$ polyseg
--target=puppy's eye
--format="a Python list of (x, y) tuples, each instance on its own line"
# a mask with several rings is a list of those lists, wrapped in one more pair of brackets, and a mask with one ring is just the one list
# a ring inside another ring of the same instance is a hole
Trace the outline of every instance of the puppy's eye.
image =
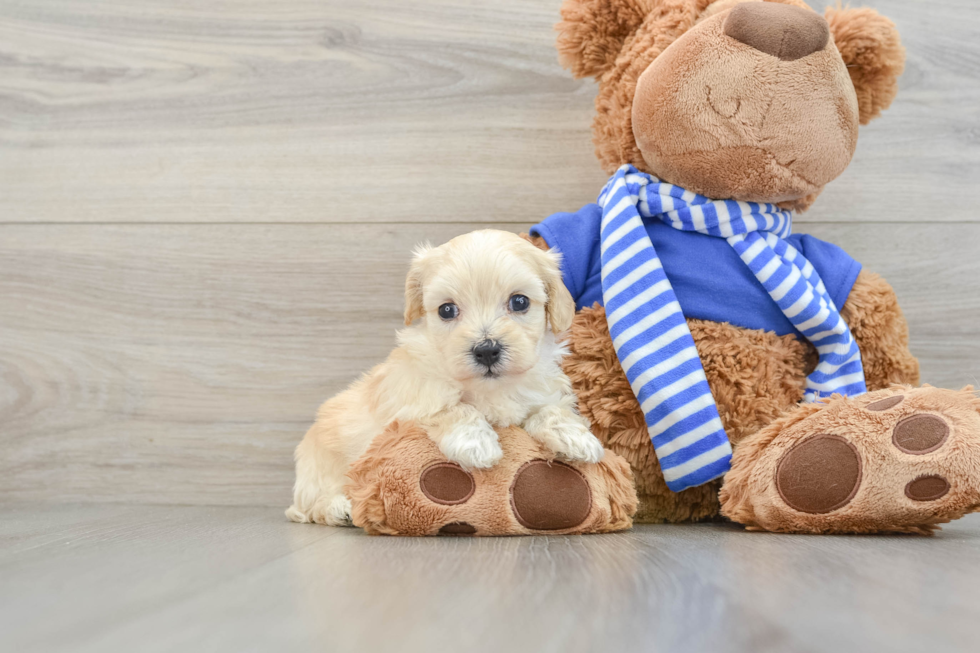
[(509, 307), (512, 312), (526, 312), (530, 306), (530, 301), (526, 296), (517, 294), (511, 297), (509, 301)]
[(458, 306), (453, 303), (443, 303), (438, 309), (439, 316), (444, 320), (451, 320), (456, 318), (459, 312)]

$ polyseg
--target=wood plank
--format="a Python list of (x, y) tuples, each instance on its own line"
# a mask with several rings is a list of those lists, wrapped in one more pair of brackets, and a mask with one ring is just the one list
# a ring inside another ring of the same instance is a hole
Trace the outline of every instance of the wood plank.
[(12, 651), (76, 650), (87, 634), (103, 632), (152, 612), (166, 604), (189, 597), (337, 533), (334, 529), (289, 529), (286, 519), (271, 509), (164, 507), (90, 505), (78, 506), (57, 505), (40, 510), (35, 506), (5, 506), (0, 512), (0, 572), (5, 580), (0, 589), (0, 649)]
[[(972, 516), (948, 526), (937, 537), (804, 537), (750, 533), (722, 524), (641, 526), (627, 533), (598, 536), (514, 538), (371, 538), (356, 530), (287, 523), (277, 509), (92, 505), (0, 508), (0, 630), (4, 649), (22, 652), (311, 650), (326, 647), (333, 651), (430, 651), (444, 644), (469, 651), (556, 651), (621, 650), (754, 652), (870, 650), (947, 652), (973, 650), (980, 609), (974, 590), (980, 579), (980, 517)], [(12, 550), (24, 540), (45, 541), (45, 545)]]
[[(102, 500), (128, 502), (286, 505), (292, 481), (291, 451), (312, 419), (317, 405), (388, 354), (401, 321), (403, 280), (411, 247), (425, 238), (438, 243), (471, 228), (465, 224), (386, 225), (0, 225), (0, 459), (0, 493), (26, 500)], [(894, 283), (911, 325), (914, 351), (921, 357), (925, 382), (956, 387), (975, 382), (980, 368), (980, 277), (974, 272), (980, 225), (814, 225), (813, 234), (838, 243)]]
[(605, 177), (595, 164), (590, 135), (593, 85), (572, 79), (559, 67), (553, 43), (558, 1), (509, 0), (481, 6), (458, 0), (427, 0), (409, 5), (395, 0), (350, 3), (346, 0), (264, 0), (196, 5), (151, 0), (121, 4), (100, 0), (85, 6), (58, 0), (38, 3), (0, 2), (0, 41), (3, 46), (0, 138), (6, 153), (0, 161), (0, 220), (22, 222), (205, 222), (528, 221), (559, 209), (552, 197), (578, 205), (594, 199)]
[[(245, 0), (233, 3), (184, 4), (153, 0), (123, 3), (93, 0), (83, 6), (69, 0), (0, 0), (0, 222), (530, 222), (557, 210), (573, 210), (594, 199), (605, 178), (594, 158), (591, 141), (594, 83), (574, 80), (557, 64), (552, 26), (558, 19), (559, 0), (507, 0), (478, 6), (463, 0), (369, 0)], [(904, 221), (976, 222), (974, 181), (980, 174), (980, 142), (974, 137), (980, 103), (980, 5), (971, 0), (925, 3), (915, 0), (866, 1), (897, 21), (910, 55), (897, 103), (884, 117), (864, 129), (855, 162), (800, 222)]]
[[(979, 220), (973, 188), (980, 169), (980, 143), (975, 135), (980, 112), (980, 45), (974, 36), (980, 25), (980, 4), (969, 0), (955, 0), (939, 3), (924, 3), (913, 0), (863, 0), (850, 6), (872, 6), (896, 23), (907, 51), (906, 71), (900, 79), (898, 96), (890, 109), (866, 127), (862, 126), (856, 156), (844, 174), (829, 186), (810, 212), (799, 217), (801, 222), (901, 221), (914, 222), (975, 222)], [(810, 3), (817, 7), (834, 3)]]

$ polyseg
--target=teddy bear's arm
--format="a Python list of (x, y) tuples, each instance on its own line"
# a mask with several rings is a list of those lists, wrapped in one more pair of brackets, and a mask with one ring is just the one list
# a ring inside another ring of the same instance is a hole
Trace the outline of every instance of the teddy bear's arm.
[(849, 326), (860, 349), (868, 390), (872, 391), (889, 387), (893, 383), (919, 385), (919, 364), (908, 348), (908, 326), (894, 291), (888, 282), (875, 273), (862, 269), (840, 313)]

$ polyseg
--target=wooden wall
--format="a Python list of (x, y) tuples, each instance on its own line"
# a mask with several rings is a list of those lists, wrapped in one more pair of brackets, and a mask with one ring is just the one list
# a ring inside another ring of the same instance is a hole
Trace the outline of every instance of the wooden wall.
[[(0, 0), (0, 497), (25, 501), (107, 501), (206, 504), (287, 505), (292, 481), (291, 453), (321, 401), (389, 351), (401, 319), (401, 288), (410, 250), (420, 240), (439, 242), (479, 226), (521, 230), (555, 210), (572, 210), (593, 199), (604, 180), (589, 142), (594, 84), (575, 80), (556, 63), (552, 30), (561, 0), (219, 0), (205, 4), (159, 0)], [(980, 5), (975, 0), (867, 0), (899, 24), (910, 56), (897, 102), (883, 118), (862, 130), (858, 153), (849, 169), (797, 223), (798, 229), (838, 243), (894, 284), (909, 319), (925, 382), (947, 386), (976, 383), (980, 365)]]

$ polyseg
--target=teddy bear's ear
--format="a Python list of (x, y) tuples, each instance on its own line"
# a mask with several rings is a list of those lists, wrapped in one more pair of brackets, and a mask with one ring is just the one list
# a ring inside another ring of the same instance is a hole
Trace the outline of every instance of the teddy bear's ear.
[(890, 105), (897, 92), (897, 80), (904, 68), (905, 51), (894, 23), (871, 8), (843, 8), (839, 6), (827, 8), (825, 15), (837, 48), (844, 60), (857, 93), (860, 124), (866, 124)]
[(642, 23), (648, 11), (643, 5), (648, 4), (640, 0), (564, 0), (561, 10), (562, 21), (554, 27), (558, 32), (557, 46), (560, 64), (571, 71), (574, 77), (598, 76), (611, 67), (621, 51), (625, 41)]

